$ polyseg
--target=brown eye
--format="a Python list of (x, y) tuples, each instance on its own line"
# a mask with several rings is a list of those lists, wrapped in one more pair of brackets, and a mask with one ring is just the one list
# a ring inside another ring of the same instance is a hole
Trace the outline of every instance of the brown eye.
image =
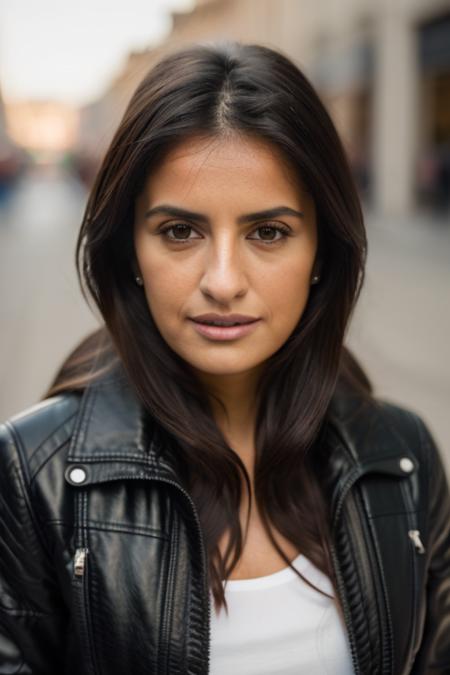
[[(270, 240), (270, 241), (274, 239), (276, 235), (276, 231), (275, 228), (265, 226), (265, 227), (258, 228), (258, 232), (262, 233), (262, 238), (266, 240)], [(266, 235), (270, 235), (267, 238)]]
[[(290, 235), (290, 231), (288, 228), (278, 225), (264, 225), (258, 227), (254, 232), (260, 233), (260, 237), (255, 240), (268, 244), (275, 244), (280, 242)], [(277, 233), (281, 235), (277, 239), (276, 237)]]
[[(187, 236), (193, 229), (193, 227), (185, 223), (176, 223), (161, 229), (160, 233), (163, 237), (169, 241), (173, 242), (182, 243), (198, 237), (191, 237)], [(169, 236), (169, 231), (173, 231), (173, 233), (180, 234), (183, 236)]]
[[(186, 235), (192, 228), (186, 225), (176, 225), (171, 228), (176, 235)], [(179, 237), (177, 236), (174, 238), (179, 238), (183, 239), (189, 237), (183, 236)]]

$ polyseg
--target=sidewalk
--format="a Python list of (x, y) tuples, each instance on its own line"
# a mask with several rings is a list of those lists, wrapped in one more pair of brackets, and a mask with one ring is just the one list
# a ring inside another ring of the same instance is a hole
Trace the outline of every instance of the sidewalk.
[(360, 358), (374, 384), (377, 395), (409, 408), (420, 414), (428, 424), (442, 451), (450, 474), (450, 224), (419, 214), (407, 220), (382, 220), (369, 213), (365, 216), (368, 235), (368, 255), (366, 281), (349, 332), (348, 343)]

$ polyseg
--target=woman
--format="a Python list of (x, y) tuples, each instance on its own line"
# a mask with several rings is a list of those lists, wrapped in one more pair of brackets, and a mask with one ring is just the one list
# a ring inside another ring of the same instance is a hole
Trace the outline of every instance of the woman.
[(1, 468), (0, 673), (66, 674), (297, 673), (369, 674), (444, 673), (450, 670), (450, 497), (441, 457), (424, 422), (414, 413), (375, 398), (365, 375), (342, 341), (363, 281), (367, 241), (359, 201), (339, 138), (321, 101), (303, 74), (285, 55), (262, 46), (231, 43), (194, 45), (165, 57), (150, 71), (135, 92), (96, 177), (81, 227), (77, 253), (79, 275), (104, 319), (104, 326), (80, 346), (63, 366), (45, 400), (2, 426)]

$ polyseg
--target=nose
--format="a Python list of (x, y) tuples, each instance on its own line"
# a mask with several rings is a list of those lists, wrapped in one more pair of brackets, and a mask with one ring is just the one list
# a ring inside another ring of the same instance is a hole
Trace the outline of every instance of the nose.
[(246, 293), (247, 287), (247, 282), (246, 275), (243, 268), (240, 252), (236, 243), (229, 237), (221, 237), (209, 246), (205, 256), (204, 270), (200, 284), (200, 288), (203, 294), (219, 303), (223, 305), (227, 305), (236, 297), (240, 297)]

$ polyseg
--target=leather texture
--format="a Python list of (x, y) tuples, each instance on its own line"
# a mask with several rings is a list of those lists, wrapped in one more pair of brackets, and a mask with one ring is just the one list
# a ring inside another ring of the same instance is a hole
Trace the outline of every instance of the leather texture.
[[(209, 667), (210, 614), (204, 547), (197, 512), (171, 461), (169, 449), (160, 442), (156, 423), (145, 414), (123, 375), (117, 371), (89, 386), (82, 394), (68, 393), (47, 399), (0, 426), (0, 674), (76, 675), (206, 675)], [(439, 450), (422, 419), (409, 410), (379, 400), (364, 406), (359, 398), (336, 393), (328, 413), (326, 483), (332, 517), (332, 556), (344, 608), (355, 673), (363, 675), (442, 675), (450, 672), (450, 493)], [(418, 530), (419, 541), (410, 534)]]

